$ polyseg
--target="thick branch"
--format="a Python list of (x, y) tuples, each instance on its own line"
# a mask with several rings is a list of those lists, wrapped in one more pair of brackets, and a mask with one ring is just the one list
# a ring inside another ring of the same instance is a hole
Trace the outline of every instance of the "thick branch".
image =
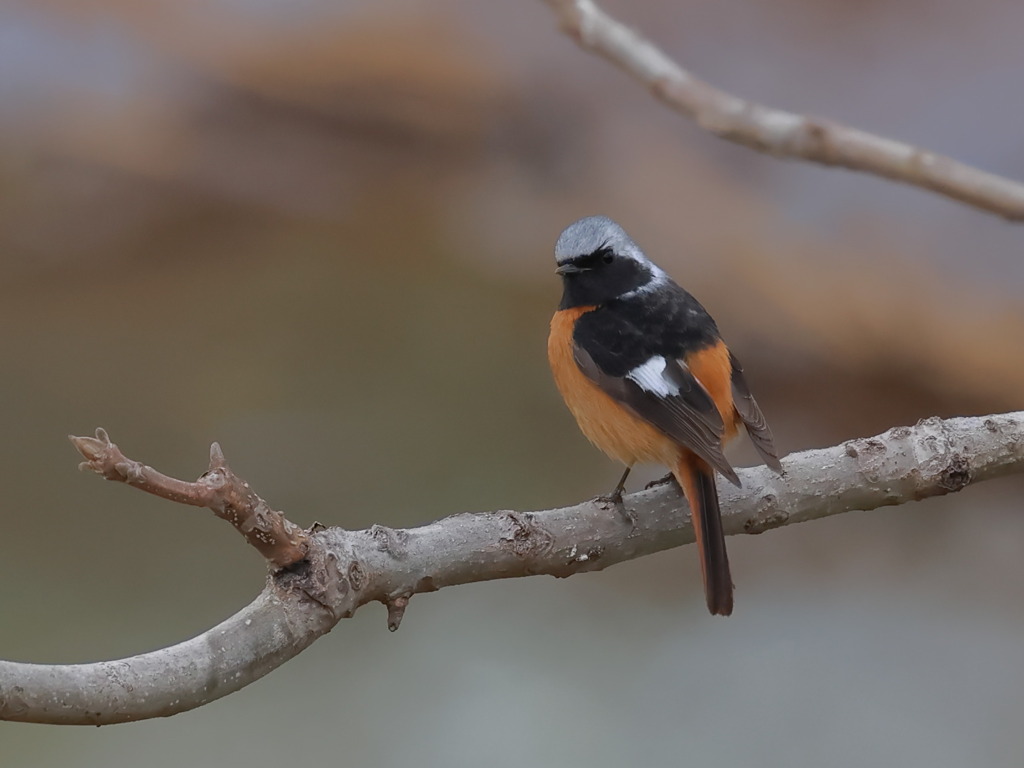
[(880, 176), (930, 190), (1013, 221), (1024, 221), (1024, 184), (981, 170), (939, 154), (827, 120), (791, 113), (744, 100), (704, 82), (679, 66), (646, 38), (615, 20), (590, 0), (545, 0), (559, 15), (563, 29), (585, 49), (598, 53), (648, 86), (660, 100), (720, 137), (778, 157), (797, 158), (831, 166), (839, 166)]
[[(664, 485), (626, 497), (625, 503), (636, 522), (632, 526), (620, 510), (591, 502), (538, 512), (462, 513), (417, 528), (401, 530), (378, 526), (360, 532), (331, 528), (309, 533), (307, 559), (274, 573), (263, 594), (242, 612), (197, 638), (172, 647), (118, 661), (78, 665), (39, 665), (0, 661), (0, 719), (71, 724), (104, 724), (169, 715), (197, 707), (246, 685), (298, 653), (363, 604), (377, 600), (387, 605), (389, 626), (395, 630), (413, 594), (476, 581), (541, 574), (563, 577), (606, 566), (693, 541), (693, 532), (675, 485)], [(721, 488), (726, 533), (753, 533), (857, 509), (871, 509), (958, 491), (970, 484), (1024, 471), (1024, 412), (996, 416), (923, 421), (914, 427), (895, 428), (879, 436), (793, 455), (784, 460), (785, 475), (780, 478), (763, 466), (739, 471), (744, 488)]]
[(247, 686), (299, 653), (338, 622), (319, 606), (271, 583), (249, 606), (217, 626), (188, 641), (150, 653), (107, 662), (67, 665), (28, 664), (0, 661), (0, 720), (76, 725), (101, 725), (167, 716), (195, 708)]

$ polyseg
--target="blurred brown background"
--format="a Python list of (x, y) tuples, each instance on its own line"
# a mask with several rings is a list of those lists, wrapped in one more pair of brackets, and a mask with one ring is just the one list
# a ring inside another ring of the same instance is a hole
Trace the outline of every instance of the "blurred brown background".
[[(561, 228), (582, 214), (610, 214), (711, 310), (737, 352), (786, 452), (830, 444), (929, 416), (995, 412), (1023, 407), (1024, 230), (919, 191), (847, 173), (773, 160), (711, 138), (654, 102), (642, 88), (561, 36), (543, 3), (172, 0), (14, 0), (0, 6), (0, 453), (4, 492), (0, 549), (0, 657), (37, 662), (89, 661), (143, 652), (197, 634), (244, 605), (263, 584), (260, 559), (220, 520), (75, 473), (76, 456), (63, 436), (105, 426), (129, 455), (185, 478), (200, 474), (210, 441), (220, 440), (234, 468), (297, 523), (415, 525), (458, 510), (554, 507), (607, 491), (620, 472), (581, 438), (549, 380), (544, 351), (547, 320), (559, 294), (550, 251)], [(173, 719), (96, 730), (0, 724), (0, 762), (5, 766), (218, 766), (322, 763), (353, 766), (892, 765), (910, 766), (1019, 765), (1024, 758), (1024, 522), (1020, 480), (1001, 481), (938, 500), (731, 539), (738, 613), (727, 621), (706, 616), (692, 548), (564, 581), (540, 578), (459, 588), (416, 598), (398, 634), (386, 633), (383, 608), (370, 605), (279, 671), (236, 695)], [(606, 6), (714, 83), (770, 104), (836, 118), (1024, 179), (1021, 4), (1000, 1), (629, 3)]]

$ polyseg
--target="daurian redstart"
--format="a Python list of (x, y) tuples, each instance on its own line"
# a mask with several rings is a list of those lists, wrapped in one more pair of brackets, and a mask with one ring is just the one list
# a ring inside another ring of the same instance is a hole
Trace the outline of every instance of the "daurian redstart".
[(723, 453), (723, 444), (735, 435), (741, 422), (766, 464), (781, 472), (772, 434), (745, 381), (741, 365), (722, 340), (715, 322), (701, 304), (646, 257), (619, 225), (605, 217), (588, 217), (571, 224), (560, 236), (555, 246), (556, 270), (563, 280), (563, 298), (552, 320), (548, 346), (549, 360), (557, 387), (585, 436), (606, 454), (627, 466), (611, 497), (619, 503), (630, 468), (637, 462), (655, 462), (668, 466), (688, 500), (699, 553), (707, 605), (712, 614), (729, 615), (733, 609), (733, 589), (714, 474), (715, 469), (738, 486), (741, 482)]

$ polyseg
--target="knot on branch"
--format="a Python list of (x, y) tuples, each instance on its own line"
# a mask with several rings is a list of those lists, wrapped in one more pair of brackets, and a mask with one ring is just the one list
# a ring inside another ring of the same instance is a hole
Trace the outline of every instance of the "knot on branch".
[(962, 454), (954, 453), (950, 458), (949, 464), (941, 471), (939, 485), (948, 492), (958, 492), (968, 485), (972, 479), (972, 471), (968, 461)]
[(315, 603), (324, 609), (336, 620), (352, 617), (357, 606), (362, 602), (358, 587), (350, 581), (352, 566), (344, 566), (337, 552), (320, 537), (315, 536), (310, 539), (307, 557), (287, 568), (282, 569), (273, 574), (272, 582), (280, 589), (297, 594)]
[(535, 516), (531, 513), (503, 512), (503, 532), (500, 538), (501, 547), (510, 551), (520, 558), (536, 557), (545, 554), (551, 549), (553, 540), (551, 534), (536, 522)]
[(774, 494), (768, 494), (762, 495), (757, 504), (757, 514), (748, 518), (743, 525), (743, 532), (754, 535), (786, 525), (791, 515), (787, 510), (779, 508), (778, 499)]
[(886, 449), (885, 443), (876, 438), (869, 438), (853, 440), (848, 442), (844, 446), (846, 455), (852, 458), (867, 458), (884, 453)]
[(564, 573), (556, 573), (555, 575), (561, 577), (588, 570), (599, 569), (604, 565), (597, 562), (604, 556), (605, 548), (598, 544), (593, 544), (583, 547), (573, 546), (569, 553), (569, 558), (568, 567)]
[[(847, 442), (843, 448), (846, 456), (856, 459), (859, 473), (869, 483), (882, 485), (888, 503), (897, 503), (903, 496), (900, 485), (909, 489), (913, 498), (918, 499), (960, 491), (973, 481), (974, 473), (967, 455), (971, 452), (959, 442), (957, 434), (948, 422), (936, 417), (919, 420), (915, 427), (896, 427), (877, 437)], [(998, 432), (998, 425), (990, 419), (980, 425), (989, 432)], [(909, 465), (914, 469), (906, 476), (900, 477), (899, 467)]]
[(395, 529), (384, 525), (374, 524), (369, 530), (369, 534), (379, 550), (398, 560), (404, 559), (407, 554), (407, 546), (409, 538), (408, 531)]

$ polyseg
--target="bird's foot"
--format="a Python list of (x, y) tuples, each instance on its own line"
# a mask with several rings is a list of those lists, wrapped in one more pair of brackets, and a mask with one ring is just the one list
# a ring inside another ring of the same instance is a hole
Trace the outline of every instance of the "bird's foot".
[(600, 495), (594, 498), (592, 502), (604, 507), (624, 507), (623, 500), (623, 493), (621, 491), (605, 495)]
[(637, 525), (637, 519), (633, 511), (624, 505), (622, 490), (617, 490), (610, 494), (598, 496), (592, 502), (606, 508), (614, 508), (620, 513), (624, 520), (630, 524), (631, 530), (635, 529)]
[(648, 482), (643, 489), (647, 490), (667, 484), (675, 482), (675, 477), (671, 472), (658, 479)]
[(623, 502), (623, 494), (626, 481), (631, 471), (631, 467), (627, 466), (622, 476), (610, 494), (596, 497), (594, 502), (604, 507), (612, 507), (616, 508), (630, 525), (632, 530), (636, 528), (637, 522), (636, 518), (631, 510), (627, 509)]

